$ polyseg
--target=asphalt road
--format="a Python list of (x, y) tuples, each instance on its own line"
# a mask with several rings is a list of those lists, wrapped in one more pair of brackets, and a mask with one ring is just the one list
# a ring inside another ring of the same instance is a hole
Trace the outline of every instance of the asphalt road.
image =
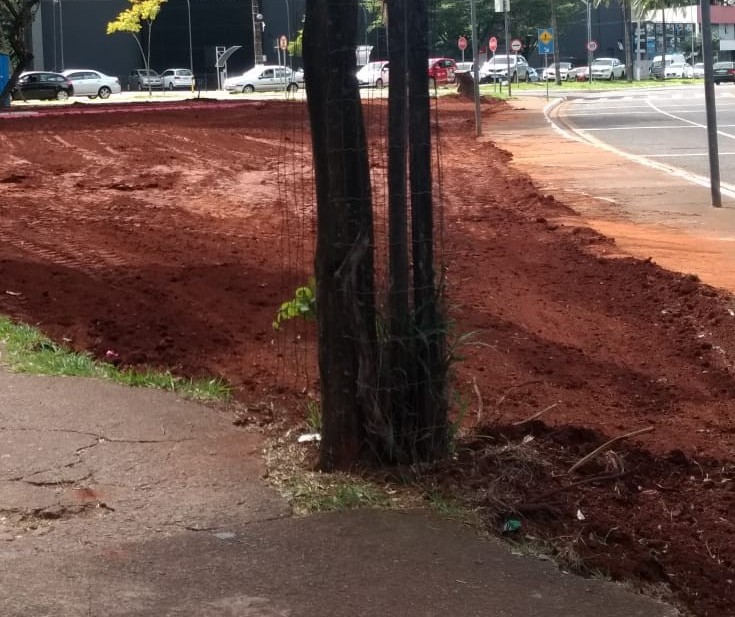
[[(696, 85), (675, 89), (599, 94), (566, 99), (555, 111), (552, 118), (561, 129), (572, 133), (581, 139), (646, 161), (652, 164), (676, 168), (700, 185), (709, 177), (709, 160), (707, 142), (704, 85), (700, 82)], [(729, 83), (715, 87), (720, 173), (723, 191), (735, 193), (735, 87)]]

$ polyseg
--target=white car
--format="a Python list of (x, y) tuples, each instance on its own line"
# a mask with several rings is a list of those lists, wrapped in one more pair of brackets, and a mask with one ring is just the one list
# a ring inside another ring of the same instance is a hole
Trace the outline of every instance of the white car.
[(67, 79), (72, 82), (74, 89), (74, 96), (86, 96), (92, 99), (98, 97), (102, 99), (106, 99), (112, 94), (117, 94), (121, 92), (121, 85), (117, 77), (107, 75), (96, 70), (84, 69), (71, 69), (61, 72)]
[(625, 66), (617, 58), (598, 58), (591, 64), (591, 73), (592, 79), (603, 80), (609, 80), (622, 79), (625, 75)]
[[(556, 81), (556, 66), (553, 64), (544, 69), (542, 76), (543, 81)], [(559, 62), (559, 70), (560, 78), (563, 82), (567, 80), (568, 73), (572, 66), (571, 62)]]
[(692, 66), (687, 63), (674, 62), (665, 67), (665, 74), (666, 78), (690, 79), (694, 77), (694, 71)]
[(288, 67), (276, 65), (257, 65), (239, 76), (227, 78), (223, 86), (226, 91), (248, 93), (259, 91), (279, 91), (296, 92), (304, 82), (302, 71), (294, 71)]
[(370, 62), (359, 69), (356, 74), (359, 86), (375, 87), (380, 88), (389, 83), (389, 61), (377, 61)]
[(171, 68), (161, 72), (162, 84), (162, 88), (172, 90), (179, 88), (186, 88), (191, 89), (194, 85), (194, 77), (190, 69), (180, 68)]
[(701, 63), (695, 63), (693, 67), (693, 77), (696, 78), (704, 78), (704, 68), (705, 66), (703, 62), (699, 62)]
[(480, 83), (485, 83), (497, 81), (507, 81), (509, 72), (512, 80), (525, 81), (529, 81), (530, 77), (528, 71), (529, 66), (526, 60), (523, 56), (514, 54), (512, 55), (496, 54), (489, 60), (484, 63), (479, 70)]

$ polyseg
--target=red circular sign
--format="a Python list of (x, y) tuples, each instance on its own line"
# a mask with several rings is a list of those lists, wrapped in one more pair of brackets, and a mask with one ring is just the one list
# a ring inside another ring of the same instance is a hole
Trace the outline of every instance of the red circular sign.
[(598, 46), (597, 42), (593, 40), (591, 40), (587, 42), (586, 48), (589, 52), (593, 52), (597, 50)]
[(498, 44), (497, 39), (496, 37), (491, 37), (489, 40), (489, 48), (491, 52), (495, 52), (497, 49)]
[(521, 50), (523, 45), (521, 41), (517, 39), (513, 39), (511, 42), (511, 50), (515, 52), (517, 52)]
[(467, 40), (464, 36), (460, 36), (458, 39), (458, 43), (457, 43), (459, 50), (463, 51), (467, 49), (468, 44)]

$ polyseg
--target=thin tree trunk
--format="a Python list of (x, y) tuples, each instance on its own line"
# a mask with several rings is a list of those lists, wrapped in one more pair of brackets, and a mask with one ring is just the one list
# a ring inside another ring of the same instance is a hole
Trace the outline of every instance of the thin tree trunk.
[[(409, 403), (408, 384), (414, 381), (409, 374), (412, 370), (412, 364), (409, 360), (410, 320), (407, 180), (407, 125), (408, 113), (406, 52), (407, 12), (407, 0), (395, 0), (388, 4), (388, 45), (390, 52), (390, 84), (388, 110), (388, 176), (389, 210), (389, 343), (387, 363), (387, 377), (389, 386), (386, 390), (384, 407), (391, 420), (394, 435), (403, 435), (407, 428), (406, 423)], [(388, 443), (388, 459), (405, 459), (407, 452), (395, 450), (403, 448), (405, 444)]]
[(558, 44), (556, 42), (558, 39), (558, 33), (556, 9), (554, 0), (551, 0), (551, 27), (555, 38), (554, 45), (553, 60), (555, 68), (555, 82), (557, 86), (561, 85), (560, 65)]
[(367, 450), (367, 441), (385, 438), (376, 396), (376, 337), (373, 277), (373, 236), (369, 166), (359, 90), (356, 78), (356, 42), (357, 0), (307, 0), (304, 34), (304, 62), (314, 161), (317, 207), (317, 245), (316, 254), (318, 353), (321, 387), (322, 425), (320, 467), (326, 470), (351, 468)]
[(631, 10), (630, 0), (625, 0), (620, 2), (620, 4), (623, 16), (624, 38), (624, 49), (626, 73), (626, 79), (629, 83), (633, 81), (633, 65), (631, 49), (630, 10)]
[(36, 11), (40, 5), (40, 0), (27, 0), (18, 7), (8, 0), (0, 0), (0, 5), (6, 13), (11, 17), (9, 30), (6, 34), (11, 53), (11, 60), (13, 67), (7, 83), (0, 93), (0, 103), (9, 99), (10, 93), (15, 86), (20, 75), (34, 58), (32, 51), (28, 48), (26, 34), (34, 19)]
[(666, 78), (666, 59), (667, 51), (666, 30), (666, 26), (665, 7), (662, 6), (661, 10), (662, 12), (662, 65), (663, 69), (662, 74), (662, 79), (665, 80)]
[(443, 455), (447, 445), (447, 427), (443, 359), (445, 333), (440, 319), (435, 281), (433, 245), (433, 199), (432, 194), (430, 104), (426, 72), (429, 54), (428, 37), (428, 15), (426, 0), (413, 0), (412, 27), (407, 30), (407, 40), (409, 76), (409, 141), (410, 147), (409, 166), (412, 212), (412, 237), (414, 281), (415, 353), (417, 374), (414, 407), (417, 423), (412, 445), (415, 460), (432, 460)]

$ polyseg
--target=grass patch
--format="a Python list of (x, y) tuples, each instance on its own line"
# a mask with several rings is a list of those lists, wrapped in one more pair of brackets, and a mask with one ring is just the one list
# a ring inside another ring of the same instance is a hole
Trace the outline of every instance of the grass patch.
[(123, 385), (137, 387), (148, 387), (171, 391), (190, 399), (201, 401), (222, 401), (230, 398), (230, 388), (220, 379), (205, 379), (195, 380), (175, 376), (167, 371), (163, 372), (148, 370), (142, 372), (118, 368), (113, 364), (97, 361), (89, 354), (72, 351), (48, 338), (37, 329), (27, 325), (14, 323), (6, 317), (0, 316), (0, 342), (4, 344), (4, 349), (1, 357), (4, 362), (16, 371), (34, 374), (101, 378), (110, 380)]

